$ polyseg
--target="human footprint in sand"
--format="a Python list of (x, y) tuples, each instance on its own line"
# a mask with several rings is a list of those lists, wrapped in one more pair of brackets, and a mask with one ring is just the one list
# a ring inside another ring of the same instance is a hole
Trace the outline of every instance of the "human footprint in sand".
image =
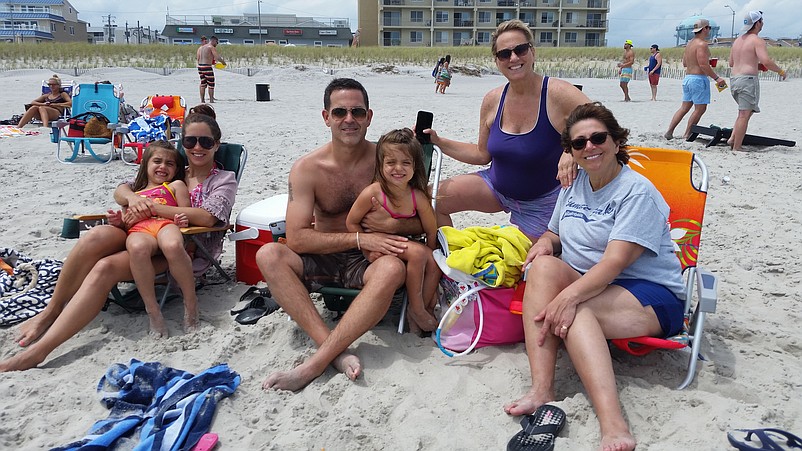
[(433, 257), (432, 251), (436, 248), (437, 223), (427, 186), (427, 174), (424, 162), (423, 148), (410, 129), (402, 129), (389, 132), (381, 137), (377, 144), (375, 181), (360, 194), (347, 216), (347, 225), (349, 232), (365, 232), (361, 225), (362, 218), (374, 208), (373, 200), (381, 199), (381, 206), (395, 219), (419, 218), (426, 235), (426, 245), (413, 241), (408, 243), (406, 251), (398, 256), (407, 264), (405, 285), (409, 301), (409, 314), (410, 328), (414, 331), (434, 331), (438, 325), (433, 313), (436, 300), (436, 293), (441, 273)]
[[(185, 331), (193, 331), (198, 328), (199, 318), (191, 256), (185, 250), (183, 236), (179, 228), (188, 226), (189, 222), (186, 213), (176, 213), (172, 220), (156, 216), (143, 218), (135, 222), (135, 216), (127, 214), (128, 208), (124, 208), (126, 212), (109, 210), (109, 222), (127, 231), (126, 248), (130, 254), (131, 270), (138, 290), (142, 298), (149, 317), (151, 335), (161, 338), (168, 336), (168, 329), (156, 298), (154, 283), (156, 272), (150, 259), (159, 252), (166, 258), (170, 273), (181, 289), (185, 308), (184, 325)], [(185, 181), (184, 159), (172, 144), (166, 141), (156, 141), (149, 144), (144, 153), (138, 173), (131, 188), (136, 194), (157, 204), (178, 207), (190, 207), (189, 193)], [(133, 197), (124, 201), (126, 206), (134, 205), (139, 201)]]
[(676, 334), (682, 327), (684, 306), (677, 296), (684, 292), (680, 264), (674, 253), (668, 223), (669, 208), (657, 190), (649, 181), (626, 166), (629, 156), (625, 149), (629, 131), (622, 128), (609, 110), (597, 102), (576, 107), (568, 118), (561, 140), (565, 152), (570, 152), (581, 169), (574, 183), (560, 194), (547, 230), (531, 249), (523, 266), (530, 264), (523, 304), (526, 346), (533, 386), (523, 397), (504, 406), (504, 411), (511, 415), (531, 414), (538, 407), (555, 399), (554, 376), (558, 347), (563, 343), (596, 411), (600, 424), (602, 450), (633, 450), (636, 444), (621, 411), (607, 340), (640, 336), (664, 337)]
[[(362, 372), (361, 361), (347, 350), (351, 344), (380, 321), (389, 307), (393, 294), (405, 281), (405, 264), (398, 256), (406, 252), (409, 242), (403, 235), (421, 232), (421, 224), (417, 218), (388, 222), (393, 226), (405, 229), (388, 233), (392, 230), (380, 225), (386, 212), (373, 222), (374, 211), (365, 216), (369, 233), (348, 232), (346, 218), (352, 205), (362, 191), (373, 182), (376, 166), (376, 145), (364, 139), (372, 119), (367, 92), (360, 83), (352, 79), (333, 79), (324, 92), (323, 120), (331, 130), (331, 141), (297, 160), (291, 168), (288, 185), (289, 197), (286, 214), (286, 243), (268, 243), (257, 252), (256, 261), (276, 301), (318, 346), (317, 351), (303, 363), (290, 371), (270, 374), (262, 385), (266, 389), (300, 390), (320, 375), (331, 365), (354, 381)], [(363, 289), (332, 331), (326, 326), (308, 294), (324, 285)]]
[[(56, 285), (53, 296), (44, 310), (18, 327), (17, 342), (26, 350), (0, 362), (0, 372), (25, 370), (41, 364), (53, 350), (86, 327), (100, 312), (110, 291), (120, 281), (131, 280), (133, 276), (129, 254), (126, 247), (127, 234), (121, 228), (110, 225), (100, 225), (84, 233), (67, 257)], [(114, 194), (115, 200), (128, 206), (128, 213), (137, 213), (144, 218), (153, 216), (172, 217), (179, 213), (185, 214), (191, 225), (210, 227), (227, 224), (237, 191), (237, 183), (235, 173), (217, 168), (213, 157), (220, 147), (221, 131), (215, 119), (204, 114), (189, 114), (182, 125), (183, 146), (188, 157), (185, 181), (190, 194), (191, 207), (185, 208), (157, 204), (136, 194), (127, 183), (118, 186)], [(214, 259), (222, 252), (224, 232), (197, 237)], [(167, 269), (167, 261), (161, 254), (150, 259), (156, 272)], [(199, 275), (212, 264), (197, 257), (193, 262), (196, 271)]]

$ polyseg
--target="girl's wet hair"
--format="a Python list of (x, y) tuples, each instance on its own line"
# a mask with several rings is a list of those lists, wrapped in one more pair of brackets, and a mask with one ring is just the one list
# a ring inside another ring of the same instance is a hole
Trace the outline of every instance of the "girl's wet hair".
[(150, 143), (146, 148), (143, 155), (138, 172), (132, 187), (133, 191), (138, 191), (146, 188), (148, 184), (148, 178), (147, 169), (149, 161), (157, 151), (163, 151), (173, 158), (176, 163), (176, 172), (173, 180), (185, 180), (185, 169), (186, 163), (182, 154), (169, 142), (165, 140), (158, 140)]
[(427, 197), (427, 201), (431, 201), (428, 189), (428, 173), (425, 167), (423, 153), (423, 148), (421, 144), (415, 137), (414, 133), (408, 128), (403, 128), (390, 131), (382, 136), (377, 143), (376, 160), (374, 180), (379, 182), (384, 192), (389, 195), (390, 190), (383, 173), (383, 165), (388, 145), (394, 145), (395, 148), (405, 151), (413, 160), (413, 175), (409, 182), (411, 188), (416, 189), (425, 193)]

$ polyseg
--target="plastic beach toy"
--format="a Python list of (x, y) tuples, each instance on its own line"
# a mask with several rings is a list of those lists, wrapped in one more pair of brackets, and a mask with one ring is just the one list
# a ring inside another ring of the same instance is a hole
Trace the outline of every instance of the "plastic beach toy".
[(226, 64), (221, 62), (218, 62), (214, 64), (214, 67), (218, 69), (223, 69), (227, 66)]

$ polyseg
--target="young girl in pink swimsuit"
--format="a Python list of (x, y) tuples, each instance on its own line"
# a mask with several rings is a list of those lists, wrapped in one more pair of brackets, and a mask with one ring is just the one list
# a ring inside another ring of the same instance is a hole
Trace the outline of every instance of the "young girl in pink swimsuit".
[(436, 246), (436, 218), (430, 202), (430, 197), (427, 186), (427, 173), (424, 166), (422, 147), (411, 130), (406, 128), (389, 132), (380, 138), (377, 145), (374, 182), (362, 191), (352, 207), (346, 221), (349, 232), (364, 232), (360, 224), (363, 217), (372, 207), (372, 197), (378, 200), (394, 219), (419, 217), (426, 236), (426, 244), (409, 240), (407, 249), (397, 257), (406, 262), (406, 286), (409, 302), (409, 323), (412, 330), (434, 331), (438, 324), (433, 314), (436, 291), (440, 276), (440, 271), (431, 253)]
[[(177, 282), (183, 294), (185, 310), (184, 321), (185, 329), (192, 330), (198, 327), (199, 318), (191, 258), (185, 249), (183, 237), (179, 228), (188, 226), (188, 217), (184, 214), (176, 214), (173, 219), (153, 217), (142, 220), (134, 224), (124, 224), (122, 211), (109, 210), (109, 222), (128, 231), (126, 246), (130, 256), (131, 271), (149, 317), (150, 333), (157, 337), (168, 337), (168, 330), (156, 298), (155, 289), (155, 273), (151, 258), (159, 252), (165, 256), (172, 276)], [(148, 146), (145, 152), (137, 175), (132, 187), (136, 193), (158, 204), (181, 207), (190, 207), (190, 202), (188, 188), (183, 180), (185, 176), (184, 159), (172, 145), (166, 141), (155, 141)]]

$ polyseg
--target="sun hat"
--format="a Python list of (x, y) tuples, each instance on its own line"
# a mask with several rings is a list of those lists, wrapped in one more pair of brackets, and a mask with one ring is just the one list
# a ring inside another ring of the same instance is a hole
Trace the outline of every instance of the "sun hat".
[(710, 26), (710, 24), (708, 20), (703, 18), (698, 18), (694, 23), (693, 28), (693, 32), (696, 33), (700, 32), (703, 29), (708, 26)]
[(748, 12), (745, 16), (743, 22), (744, 24), (741, 30), (741, 34), (745, 33), (749, 31), (753, 28), (754, 24), (763, 19), (762, 11), (753, 10)]

